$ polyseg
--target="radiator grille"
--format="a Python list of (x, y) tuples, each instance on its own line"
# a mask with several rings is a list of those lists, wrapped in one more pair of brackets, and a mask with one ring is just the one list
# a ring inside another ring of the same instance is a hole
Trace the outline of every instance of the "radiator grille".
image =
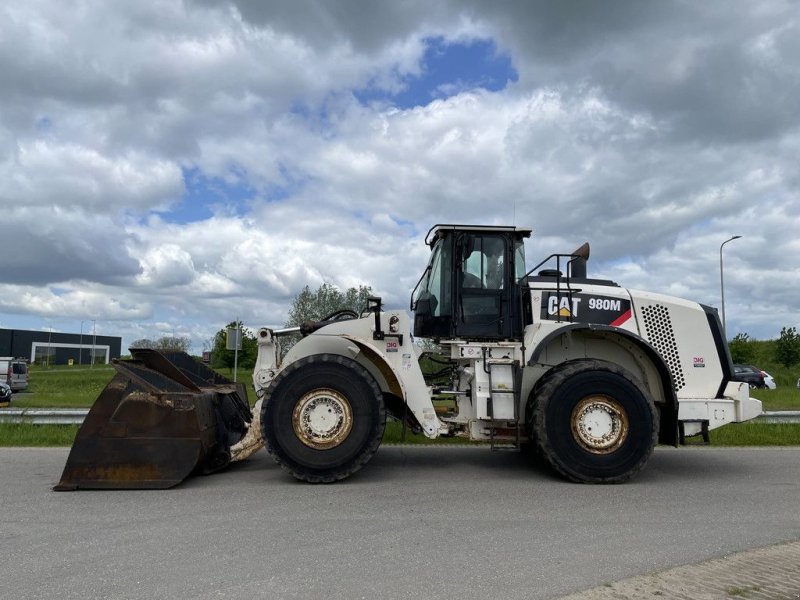
[(648, 340), (663, 357), (671, 372), (677, 392), (685, 386), (685, 378), (682, 370), (680, 358), (670, 317), (669, 310), (663, 305), (652, 305), (642, 308), (645, 331)]

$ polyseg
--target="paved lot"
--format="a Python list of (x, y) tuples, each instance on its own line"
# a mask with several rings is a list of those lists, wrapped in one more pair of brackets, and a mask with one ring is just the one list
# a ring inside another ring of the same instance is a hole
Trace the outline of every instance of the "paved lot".
[(293, 481), (263, 453), (225, 473), (189, 481), (170, 491), (53, 493), (48, 488), (57, 481), (66, 458), (66, 450), (0, 449), (0, 555), (4, 556), (0, 598), (409, 598), (555, 598), (631, 577), (695, 563), (770, 544), (800, 540), (800, 448), (770, 449), (658, 448), (646, 470), (633, 482), (620, 486), (584, 486), (565, 483), (524, 462), (517, 454), (491, 453), (484, 448), (384, 447), (360, 475), (333, 486), (313, 486)]

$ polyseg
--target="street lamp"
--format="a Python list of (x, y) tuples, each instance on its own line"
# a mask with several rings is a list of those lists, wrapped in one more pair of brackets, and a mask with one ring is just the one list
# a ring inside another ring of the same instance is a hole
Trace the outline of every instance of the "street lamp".
[(82, 337), (84, 321), (82, 319), (81, 321), (80, 331), (79, 346), (79, 366), (82, 365)]
[(96, 320), (93, 320), (93, 333), (92, 352), (91, 357), (90, 368), (93, 368), (95, 357), (96, 334)]
[(723, 266), (723, 257), (722, 250), (724, 245), (731, 241), (741, 238), (743, 236), (735, 235), (723, 242), (720, 246), (719, 252), (720, 256), (720, 279), (721, 297), (722, 319), (723, 336), (727, 339), (725, 309), (724, 287)]

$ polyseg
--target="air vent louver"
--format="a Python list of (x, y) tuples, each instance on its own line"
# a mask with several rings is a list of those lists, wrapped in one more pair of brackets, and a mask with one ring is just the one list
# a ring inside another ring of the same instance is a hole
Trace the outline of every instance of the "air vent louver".
[(685, 385), (685, 378), (682, 370), (680, 358), (670, 317), (669, 310), (664, 305), (653, 305), (642, 308), (646, 336), (648, 340), (662, 356), (669, 368), (673, 378), (676, 390), (682, 389)]

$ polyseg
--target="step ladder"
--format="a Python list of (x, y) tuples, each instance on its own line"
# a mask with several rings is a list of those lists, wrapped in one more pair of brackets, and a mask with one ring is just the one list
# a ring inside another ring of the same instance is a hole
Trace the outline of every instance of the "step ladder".
[[(709, 421), (702, 419), (687, 419), (678, 421), (679, 429), (679, 445), (710, 445), (709, 428)], [(696, 435), (701, 435), (701, 441), (697, 442), (689, 442), (685, 433), (685, 423), (699, 423), (701, 427), (701, 431)]]
[[(519, 408), (521, 381), (521, 369), (518, 361), (506, 359), (489, 359), (484, 362), (484, 369), (488, 375), (489, 393), (487, 400), (487, 413), (489, 418), (490, 446), (492, 451), (512, 450), (519, 451), (521, 446), (520, 417)], [(495, 435), (496, 427), (495, 423), (511, 423), (514, 434), (513, 443), (509, 444), (507, 439), (497, 440)], [(509, 401), (512, 406), (512, 411), (509, 415), (508, 408)]]

